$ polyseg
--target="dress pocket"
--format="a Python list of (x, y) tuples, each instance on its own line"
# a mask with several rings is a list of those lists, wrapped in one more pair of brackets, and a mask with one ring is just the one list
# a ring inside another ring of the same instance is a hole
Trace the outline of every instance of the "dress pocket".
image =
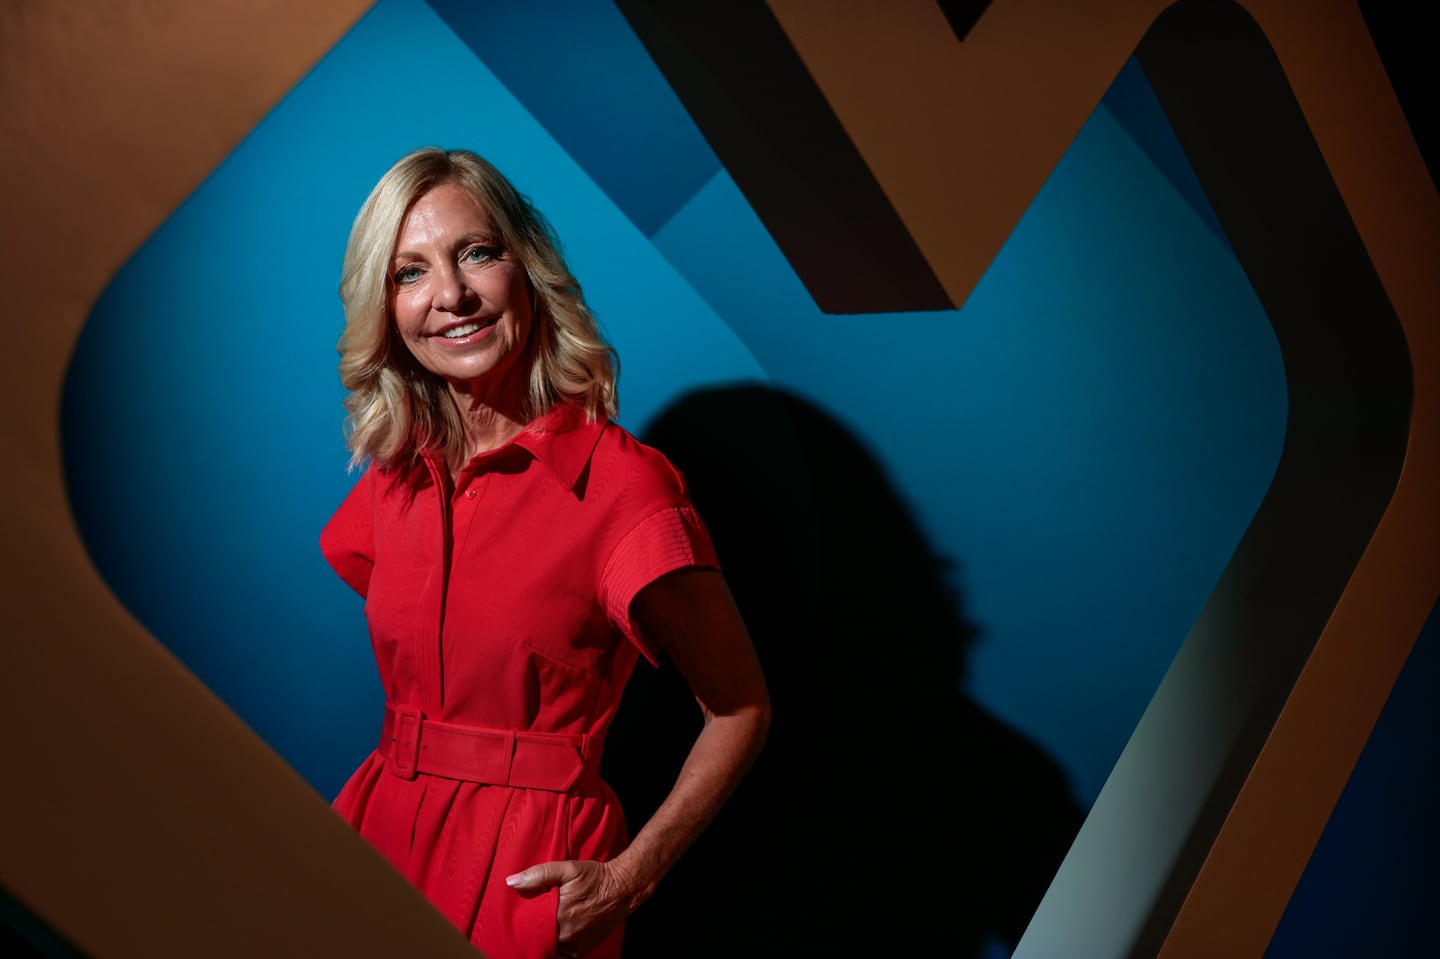
[(541, 920), (543, 924), (542, 934), (547, 945), (547, 959), (559, 956), (559, 922), (558, 918), (559, 886), (553, 887), (537, 900), (537, 912), (541, 914)]
[(530, 652), (548, 664), (578, 673), (585, 674), (597, 672), (600, 668), (605, 652), (602, 648), (591, 646), (575, 646), (563, 643), (546, 642), (527, 638), (521, 638), (521, 645)]

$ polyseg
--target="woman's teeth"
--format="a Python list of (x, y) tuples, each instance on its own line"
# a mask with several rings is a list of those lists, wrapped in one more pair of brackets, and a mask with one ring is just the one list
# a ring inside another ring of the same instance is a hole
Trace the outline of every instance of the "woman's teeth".
[(483, 326), (478, 323), (467, 323), (447, 330), (442, 335), (446, 338), (460, 338), (479, 331)]

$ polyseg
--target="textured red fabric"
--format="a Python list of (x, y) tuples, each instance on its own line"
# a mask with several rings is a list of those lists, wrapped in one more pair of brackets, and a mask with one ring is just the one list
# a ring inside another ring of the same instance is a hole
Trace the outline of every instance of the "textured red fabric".
[[(657, 648), (629, 621), (629, 605), (640, 588), (676, 568), (717, 565), (708, 535), (689, 503), (683, 479), (667, 460), (611, 422), (588, 423), (576, 408), (566, 405), (495, 451), (474, 457), (452, 486), (442, 461), (404, 472), (368, 468), (322, 533), (321, 549), (338, 574), (365, 598), (372, 643), (388, 702), (418, 709), (428, 719), (493, 729), (603, 737), (640, 653), (653, 659)], [(367, 758), (335, 799), (335, 808), (492, 959), (555, 956), (557, 892), (526, 899), (503, 883), (506, 876), (541, 861), (610, 858), (625, 848), (626, 827), (614, 795), (597, 777), (584, 776), (567, 792), (482, 784), (421, 773), (410, 781), (396, 774), (378, 750)], [(619, 956), (618, 933), (594, 956)]]

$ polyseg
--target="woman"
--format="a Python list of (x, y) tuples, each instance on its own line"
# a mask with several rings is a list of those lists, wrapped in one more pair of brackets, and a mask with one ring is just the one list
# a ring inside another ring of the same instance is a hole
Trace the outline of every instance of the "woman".
[[(369, 466), (322, 534), (321, 547), (336, 572), (366, 598), (366, 613), (387, 702), (381, 744), (343, 787), (335, 807), (484, 952), (493, 957), (618, 956), (623, 919), (644, 900), (726, 798), (758, 751), (769, 724), (769, 705), (760, 669), (679, 472), (616, 425), (615, 363), (545, 221), (499, 172), (472, 152), (431, 149), (407, 155), (381, 178), (355, 220), (345, 257), (341, 290), (347, 323), (339, 344), (353, 458)], [(597, 776), (602, 740), (630, 671), (642, 655), (654, 663), (662, 650), (677, 662), (706, 720), (670, 794), (630, 842), (614, 794)]]

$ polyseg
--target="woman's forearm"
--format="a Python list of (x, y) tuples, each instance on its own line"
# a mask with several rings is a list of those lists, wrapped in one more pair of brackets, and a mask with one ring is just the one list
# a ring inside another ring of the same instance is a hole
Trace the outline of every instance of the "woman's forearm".
[(652, 895), (659, 882), (714, 817), (758, 755), (768, 730), (770, 717), (768, 703), (756, 703), (722, 715), (708, 715), (670, 793), (624, 851), (611, 862), (630, 891), (632, 910)]
[(722, 575), (713, 570), (695, 569), (672, 574), (644, 589), (631, 608), (637, 624), (660, 643), (686, 680), (704, 715), (704, 724), (669, 794), (622, 855), (612, 862), (635, 898), (632, 908), (652, 894), (656, 885), (721, 808), (761, 749), (770, 724), (770, 705), (764, 679), (748, 634)]

